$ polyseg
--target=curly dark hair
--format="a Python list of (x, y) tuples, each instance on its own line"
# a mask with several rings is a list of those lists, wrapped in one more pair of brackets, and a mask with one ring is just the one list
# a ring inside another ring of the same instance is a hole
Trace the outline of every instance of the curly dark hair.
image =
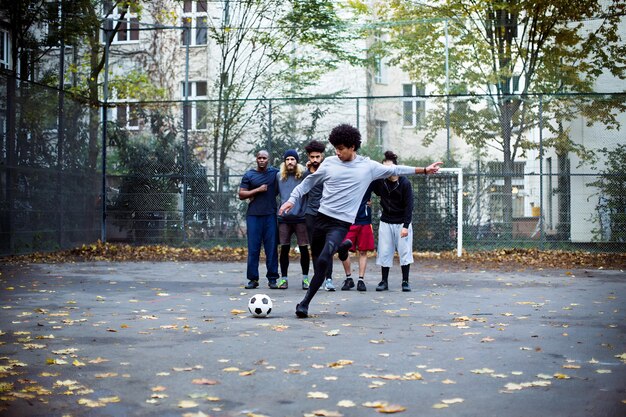
[(318, 152), (323, 153), (325, 150), (326, 146), (322, 143), (316, 140), (312, 140), (309, 144), (305, 146), (305, 150), (308, 155), (312, 152)]
[(333, 128), (329, 136), (329, 140), (331, 144), (335, 147), (342, 145), (348, 148), (353, 147), (356, 152), (359, 149), (361, 144), (361, 135), (359, 131), (354, 127), (348, 124), (341, 124)]
[(382, 162), (389, 161), (396, 165), (398, 164), (398, 156), (393, 152), (388, 150), (384, 153), (384, 157), (382, 161)]

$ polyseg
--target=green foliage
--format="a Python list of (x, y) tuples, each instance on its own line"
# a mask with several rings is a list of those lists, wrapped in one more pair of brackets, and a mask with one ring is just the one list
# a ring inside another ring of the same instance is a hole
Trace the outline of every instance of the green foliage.
[(122, 177), (117, 194), (112, 197), (108, 208), (114, 215), (117, 223), (131, 230), (139, 241), (146, 241), (152, 238), (166, 239), (171, 235), (179, 235), (181, 218), (178, 207), (183, 188), (187, 186), (186, 205), (189, 213), (201, 212), (207, 209), (207, 198), (209, 187), (203, 167), (192, 155), (188, 153), (186, 168), (183, 144), (177, 140), (177, 130), (172, 116), (155, 110), (147, 116), (150, 123), (150, 129), (138, 134), (133, 134), (119, 125), (110, 124), (108, 133), (115, 155), (116, 164), (110, 171)]
[[(413, 78), (434, 87), (435, 93), (446, 94), (446, 78), (449, 83), (449, 93), (482, 93), (489, 102), (487, 107), (470, 98), (461, 111), (452, 110), (451, 125), (455, 132), (477, 147), (493, 146), (505, 153), (510, 150), (512, 160), (525, 155), (525, 151), (536, 146), (527, 140), (524, 134), (537, 126), (539, 101), (511, 96), (514, 78), (520, 77), (519, 93), (590, 93), (598, 76), (607, 72), (621, 79), (626, 75), (626, 47), (618, 38), (620, 18), (626, 10), (624, 2), (606, 2), (604, 7), (596, 0), (578, 1), (575, 8), (569, 1), (470, 2), (462, 0), (432, 2), (428, 5), (409, 1), (382, 2), (376, 12), (388, 22), (389, 43), (376, 47), (376, 54), (386, 53), (394, 64), (400, 65)], [(543, 107), (542, 118), (556, 122), (543, 125), (557, 132), (559, 125), (578, 117), (581, 112), (587, 112), (590, 123), (598, 122), (615, 126), (617, 122), (615, 115), (624, 108), (608, 102), (602, 111), (587, 111), (590, 102), (583, 100), (557, 100)], [(430, 143), (437, 131), (445, 127), (445, 100), (441, 100), (437, 111), (430, 112), (426, 127), (432, 132), (426, 137), (426, 144)], [(554, 145), (569, 147), (562, 135), (555, 134)], [(449, 70), (445, 72), (446, 39), (448, 44)], [(580, 155), (585, 149), (577, 148)]]
[(599, 192), (595, 194), (599, 199), (598, 203), (596, 207), (597, 212), (595, 221), (598, 226), (594, 231), (597, 239), (604, 241), (626, 242), (626, 145), (620, 143), (616, 148), (612, 149), (603, 148), (599, 151), (604, 157), (606, 166), (599, 173), (599, 179), (587, 185), (599, 188)]
[[(284, 151), (288, 149), (295, 149), (299, 152), (301, 165), (306, 165), (306, 153), (304, 148), (310, 141), (315, 139), (325, 143), (327, 138), (318, 137), (317, 130), (318, 122), (325, 117), (328, 111), (318, 105), (314, 106), (293, 101), (288, 101), (279, 106), (272, 105), (272, 129), (271, 134), (264, 124), (261, 131), (261, 139), (252, 143), (251, 155), (255, 155), (260, 149), (269, 150), (272, 165), (277, 167), (281, 164)], [(259, 120), (269, 120), (268, 114), (269, 108), (263, 107), (263, 111), (259, 113)], [(308, 123), (302, 116), (305, 110), (309, 115)]]
[(162, 99), (166, 97), (168, 93), (163, 86), (156, 86), (147, 73), (137, 70), (132, 70), (123, 75), (114, 75), (109, 81), (110, 96), (113, 91), (117, 99), (146, 100), (151, 100)]
[[(619, 128), (618, 114), (624, 111), (624, 102), (606, 99), (600, 107), (593, 104), (590, 98), (543, 101), (543, 97), (531, 94), (565, 95), (571, 93), (590, 93), (600, 75), (608, 73), (619, 79), (626, 77), (626, 44), (618, 38), (626, 7), (623, 1), (582, 0), (574, 3), (565, 0), (511, 1), (488, 0), (479, 2), (464, 0), (440, 0), (427, 3), (405, 0), (379, 2), (374, 10), (384, 23), (377, 28), (390, 36), (386, 45), (375, 45), (375, 53), (388, 58), (391, 63), (400, 66), (412, 79), (430, 86), (436, 94), (481, 94), (480, 101), (469, 96), (462, 106), (454, 106), (450, 114), (450, 128), (473, 147), (482, 151), (487, 148), (501, 152), (503, 165), (509, 171), (516, 159), (526, 157), (529, 150), (538, 148), (539, 144), (530, 139), (530, 132), (542, 125), (545, 149), (553, 147), (560, 157), (574, 151), (583, 161), (590, 157), (588, 150), (573, 140), (566, 126), (583, 114), (589, 124), (602, 124), (611, 128)], [(426, 145), (432, 142), (438, 132), (447, 127), (447, 102), (443, 99), (436, 101), (436, 107), (429, 112), (424, 124)], [(503, 221), (508, 224), (512, 221), (512, 184), (509, 177), (504, 177)]]

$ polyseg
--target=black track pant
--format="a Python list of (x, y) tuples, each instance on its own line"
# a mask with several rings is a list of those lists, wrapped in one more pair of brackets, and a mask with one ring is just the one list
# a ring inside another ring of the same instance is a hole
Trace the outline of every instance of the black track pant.
[(350, 223), (346, 222), (318, 213), (316, 217), (311, 244), (312, 257), (314, 261), (314, 274), (309, 287), (305, 296), (300, 304), (307, 307), (324, 281), (329, 264), (331, 263), (334, 255), (345, 238), (350, 227)]

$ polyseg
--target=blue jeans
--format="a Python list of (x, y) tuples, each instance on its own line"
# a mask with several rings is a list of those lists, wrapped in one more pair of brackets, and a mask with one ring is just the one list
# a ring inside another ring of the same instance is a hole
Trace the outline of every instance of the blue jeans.
[(277, 238), (277, 219), (275, 214), (261, 216), (251, 215), (246, 216), (248, 249), (247, 266), (247, 280), (259, 281), (259, 265), (261, 246), (264, 248), (266, 259), (267, 279), (275, 279), (279, 278), (278, 269)]

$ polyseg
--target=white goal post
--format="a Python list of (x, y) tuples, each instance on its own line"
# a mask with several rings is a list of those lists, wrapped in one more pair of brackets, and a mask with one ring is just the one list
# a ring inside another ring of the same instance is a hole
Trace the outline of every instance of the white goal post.
[(457, 177), (457, 244), (457, 256), (462, 257), (463, 232), (463, 174), (461, 168), (441, 168), (438, 172), (452, 173), (456, 173)]

